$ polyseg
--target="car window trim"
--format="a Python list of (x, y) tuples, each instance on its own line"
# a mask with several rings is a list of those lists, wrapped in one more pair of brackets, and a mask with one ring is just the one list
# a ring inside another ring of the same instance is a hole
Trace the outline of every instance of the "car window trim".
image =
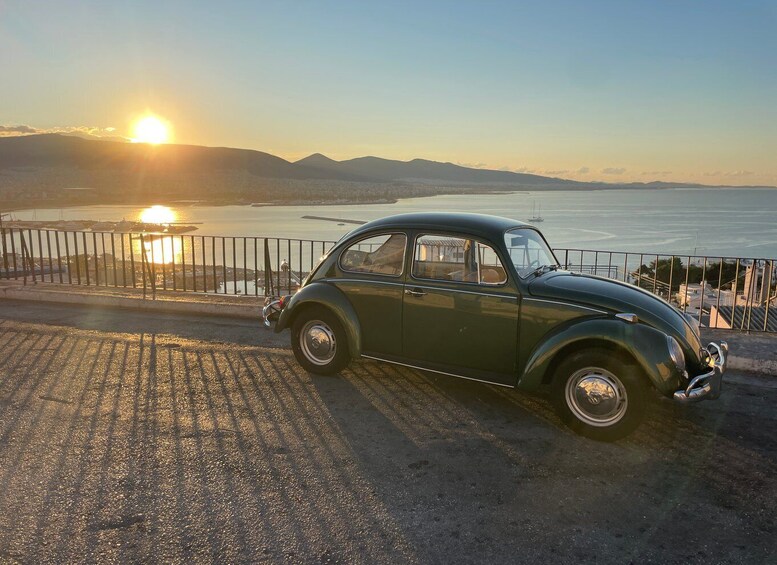
[[(345, 283), (376, 284), (405, 287), (404, 282), (399, 282), (380, 280), (376, 280), (364, 278), (351, 278), (334, 277), (325, 279), (321, 281), (333, 284)], [(370, 273), (356, 273), (359, 274), (372, 274)]]
[[(402, 279), (405, 273), (407, 254), (407, 244), (409, 240), (408, 232), (395, 230), (370, 233), (364, 237), (352, 242), (347, 246), (340, 250), (337, 259), (338, 268), (344, 273), (371, 276), (377, 276)], [(403, 250), (402, 264), (400, 273), (395, 275), (390, 274), (365, 271), (356, 271), (344, 268), (341, 262), (343, 254), (356, 244), (371, 238), (386, 235), (394, 235), (396, 234), (405, 236), (405, 242)]]
[[(411, 284), (412, 288), (415, 288), (431, 290), (438, 290), (444, 292), (456, 292), (475, 295), (492, 297), (496, 298), (518, 300), (519, 294), (512, 292), (508, 292), (504, 294), (499, 294), (486, 292), (485, 289), (493, 287), (483, 287), (484, 291), (469, 290), (469, 289), (452, 288), (441, 286), (428, 286), (421, 284)], [(421, 280), (428, 280), (432, 282), (441, 282), (446, 283), (451, 282), (456, 283), (459, 281), (440, 281), (436, 279), (418, 279)], [(512, 291), (512, 287), (509, 287), (505, 290)], [(481, 285), (477, 285), (476, 286), (481, 287)]]
[[(559, 268), (561, 268), (561, 264), (553, 249), (548, 242), (540, 230), (532, 226), (526, 225), (519, 225), (505, 230), (502, 237), (506, 250), (507, 248), (505, 237), (507, 233), (522, 229), (531, 230), (538, 234), (546, 245), (552, 256)], [(523, 276), (519, 273), (517, 268), (513, 262), (511, 256), (509, 262), (519, 280), (524, 281), (533, 273), (530, 272)]]
[[(495, 284), (465, 281), (455, 281), (432, 278), (417, 277), (414, 272), (415, 254), (419, 238), (426, 235), (435, 235), (435, 233), (416, 231), (412, 247), (411, 259), (409, 267), (409, 278), (418, 281), (429, 281), (437, 283), (452, 284), (462, 284), (482, 288), (487, 288), (500, 289), (509, 286), (510, 278), (507, 269), (504, 265), (504, 259), (500, 255), (498, 249), (478, 236), (471, 235), (458, 232), (448, 232), (448, 235), (460, 239), (469, 239), (487, 246), (494, 252), (500, 262), (505, 274), (505, 279), (503, 283)], [(437, 235), (445, 236), (445, 232), (436, 232)]]

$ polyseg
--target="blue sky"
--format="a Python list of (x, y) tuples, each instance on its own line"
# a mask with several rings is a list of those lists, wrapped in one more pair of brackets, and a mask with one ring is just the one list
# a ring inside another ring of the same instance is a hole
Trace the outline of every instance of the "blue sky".
[(776, 2), (268, 2), (0, 2), (0, 125), (28, 125), (35, 128), (111, 127), (125, 135), (139, 116), (149, 110), (172, 122), (176, 142), (254, 148), (294, 159), (318, 151), (339, 159), (371, 154), (400, 159), (418, 157), (584, 179), (623, 180), (681, 180), (728, 184), (777, 183), (777, 8)]

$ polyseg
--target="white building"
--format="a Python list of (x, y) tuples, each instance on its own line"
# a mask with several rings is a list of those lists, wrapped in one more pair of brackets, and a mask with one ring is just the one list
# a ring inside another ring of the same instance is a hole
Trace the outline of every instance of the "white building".
[(675, 299), (678, 305), (690, 313), (698, 313), (700, 308), (708, 309), (714, 306), (732, 306), (734, 293), (730, 290), (721, 290), (713, 289), (711, 285), (705, 281), (701, 283), (680, 284), (679, 289), (675, 296)]

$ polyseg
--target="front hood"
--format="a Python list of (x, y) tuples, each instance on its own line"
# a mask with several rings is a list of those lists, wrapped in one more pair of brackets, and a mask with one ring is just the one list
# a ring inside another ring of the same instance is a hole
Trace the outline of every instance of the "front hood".
[(591, 306), (614, 313), (635, 313), (641, 321), (676, 338), (683, 345), (687, 355), (692, 353), (692, 358), (698, 361), (701, 343), (687, 321), (683, 313), (659, 297), (635, 286), (610, 279), (561, 271), (556, 271), (539, 276), (529, 284), (529, 291), (532, 296)]

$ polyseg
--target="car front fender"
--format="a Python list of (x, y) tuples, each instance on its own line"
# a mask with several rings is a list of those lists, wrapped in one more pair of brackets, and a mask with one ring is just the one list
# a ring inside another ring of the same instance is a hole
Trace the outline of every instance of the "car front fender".
[(352, 305), (344, 293), (333, 285), (323, 282), (315, 282), (306, 285), (292, 297), (281, 313), (274, 329), (276, 333), (291, 327), (297, 315), (306, 308), (316, 304), (329, 309), (337, 316), (346, 334), (349, 347), (350, 355), (354, 358), (361, 356), (361, 332), (358, 318)]
[(548, 371), (553, 365), (558, 354), (564, 355), (564, 350), (572, 351), (580, 347), (594, 347), (603, 345), (612, 349), (624, 351), (634, 359), (657, 389), (664, 395), (671, 395), (680, 385), (679, 373), (672, 362), (668, 351), (666, 334), (648, 325), (611, 318), (595, 318), (567, 324), (548, 334), (537, 344), (526, 362), (524, 371), (517, 384), (517, 388), (530, 390), (538, 388), (544, 381)]

